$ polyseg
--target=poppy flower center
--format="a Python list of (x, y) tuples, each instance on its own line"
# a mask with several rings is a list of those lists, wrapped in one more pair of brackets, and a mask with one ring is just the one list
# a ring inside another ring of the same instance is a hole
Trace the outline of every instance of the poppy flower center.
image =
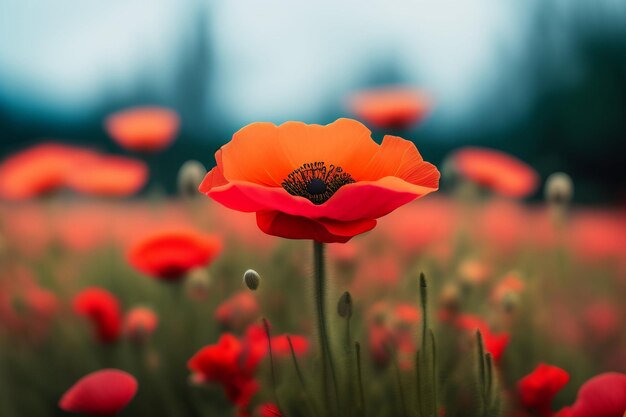
[(287, 177), (281, 184), (284, 189), (292, 195), (305, 197), (315, 204), (321, 204), (326, 202), (341, 186), (355, 182), (351, 175), (343, 171), (343, 168), (331, 164), (328, 166), (323, 162), (314, 162), (312, 163), (306, 163), (290, 173)]

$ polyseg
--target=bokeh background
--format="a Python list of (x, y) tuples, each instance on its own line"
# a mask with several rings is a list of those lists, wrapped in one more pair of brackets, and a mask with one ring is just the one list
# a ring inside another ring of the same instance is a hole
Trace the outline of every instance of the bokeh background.
[(406, 135), (417, 143), (427, 160), (439, 164), (450, 150), (466, 144), (494, 147), (512, 153), (534, 166), (543, 178), (555, 171), (569, 172), (576, 185), (575, 202), (622, 204), (626, 197), (624, 158), (626, 149), (626, 2), (619, 0), (563, 0), (371, 1), (367, 2), (320, 0), (308, 3), (283, 0), (250, 1), (152, 0), (81, 1), (0, 0), (0, 157), (43, 140), (85, 144), (114, 153), (123, 153), (104, 132), (103, 119), (111, 112), (134, 105), (157, 104), (175, 109), (181, 115), (182, 131), (166, 157), (158, 163), (159, 179), (170, 193), (175, 191), (176, 170), (189, 158), (199, 159), (211, 168), (214, 151), (242, 126), (253, 121), (326, 123), (347, 115), (346, 98), (355, 91), (388, 84), (410, 85), (422, 89), (434, 99), (431, 116)]

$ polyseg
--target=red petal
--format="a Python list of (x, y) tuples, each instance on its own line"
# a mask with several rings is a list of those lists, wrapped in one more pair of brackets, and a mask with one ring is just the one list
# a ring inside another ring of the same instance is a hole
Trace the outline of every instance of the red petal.
[(125, 372), (114, 369), (104, 369), (87, 375), (78, 381), (64, 394), (59, 403), (60, 408), (65, 411), (97, 416), (113, 416), (123, 409), (132, 399), (135, 395), (138, 385), (136, 379), (131, 375)]

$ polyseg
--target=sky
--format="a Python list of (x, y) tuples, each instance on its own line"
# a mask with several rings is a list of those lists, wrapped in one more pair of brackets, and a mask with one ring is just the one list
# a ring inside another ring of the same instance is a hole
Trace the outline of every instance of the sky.
[[(215, 1), (189, 0), (115, 0), (111, 1), (59, 0), (0, 0), (0, 97), (17, 109), (41, 112), (70, 119), (78, 119), (96, 109), (103, 94), (131, 89), (140, 80), (149, 84), (166, 104), (175, 87), (173, 80), (181, 50), (200, 12), (207, 15), (206, 33), (210, 49), (212, 81), (206, 99), (213, 116), (235, 126), (261, 120), (280, 122), (291, 119), (315, 122), (326, 117), (330, 109), (341, 111), (349, 92), (381, 82), (404, 82), (424, 89), (433, 97), (436, 107), (427, 127), (447, 133), (480, 123), (497, 124), (520, 115), (529, 99), (525, 89), (512, 87), (520, 84), (519, 74), (514, 71), (515, 63), (523, 61), (533, 1), (523, 2), (508, 0), (391, 0), (352, 1), (241, 0)], [(510, 91), (499, 118), (484, 118), (509, 85)]]

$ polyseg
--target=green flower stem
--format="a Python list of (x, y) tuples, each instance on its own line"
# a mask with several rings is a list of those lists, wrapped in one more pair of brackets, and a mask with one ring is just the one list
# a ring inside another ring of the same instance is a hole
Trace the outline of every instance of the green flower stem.
[(315, 300), (319, 338), (319, 343), (320, 355), (323, 366), (323, 385), (324, 397), (330, 409), (330, 391), (328, 373), (330, 371), (337, 409), (339, 413), (339, 397), (337, 380), (329, 341), (326, 318), (326, 274), (325, 267), (324, 244), (320, 242), (314, 241), (314, 264), (315, 286)]

